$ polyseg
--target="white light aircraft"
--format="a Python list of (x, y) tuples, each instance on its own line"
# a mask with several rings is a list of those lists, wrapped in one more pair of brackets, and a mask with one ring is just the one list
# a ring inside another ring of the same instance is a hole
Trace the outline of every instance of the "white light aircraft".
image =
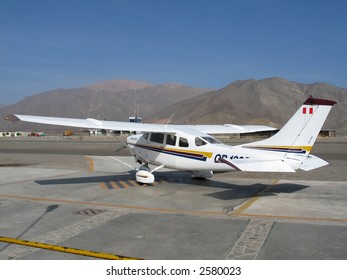
[[(96, 129), (130, 131), (142, 132), (139, 134), (128, 136), (126, 143), (136, 161), (142, 165), (136, 173), (136, 180), (141, 183), (152, 184), (155, 180), (153, 172), (163, 167), (171, 169), (193, 172), (194, 176), (204, 178), (210, 178), (215, 172), (241, 171), (254, 172), (294, 172), (299, 169), (306, 171), (312, 170), (327, 165), (326, 161), (310, 154), (313, 145), (332, 107), (337, 102), (309, 97), (285, 125), (273, 136), (267, 139), (255, 142), (233, 146), (223, 144), (210, 135), (274, 130), (270, 127), (263, 126), (213, 125), (176, 125), (131, 123), (125, 122), (102, 121), (94, 119), (77, 119), (22, 115), (11, 115), (5, 116), (5, 120), (13, 121), (18, 120), (37, 123)], [(148, 164), (158, 166), (151, 171)]]

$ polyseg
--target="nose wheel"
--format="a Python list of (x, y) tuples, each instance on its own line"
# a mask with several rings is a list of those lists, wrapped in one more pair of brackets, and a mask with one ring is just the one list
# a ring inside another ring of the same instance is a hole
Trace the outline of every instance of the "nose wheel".
[(153, 174), (152, 173), (145, 170), (139, 170), (138, 172), (137, 170), (135, 177), (136, 175), (136, 181), (142, 184), (153, 184), (155, 180), (155, 178)]
[(147, 166), (149, 165), (142, 165), (136, 173), (136, 181), (142, 184), (153, 184), (155, 180), (153, 173), (155, 171), (165, 166), (159, 166), (152, 170)]

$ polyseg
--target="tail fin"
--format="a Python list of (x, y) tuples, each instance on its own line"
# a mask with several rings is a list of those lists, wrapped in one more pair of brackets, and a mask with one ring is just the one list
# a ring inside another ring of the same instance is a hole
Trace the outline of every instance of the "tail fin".
[(278, 151), (288, 153), (293, 153), (305, 155), (309, 154), (316, 139), (332, 107), (336, 102), (329, 100), (313, 98), (311, 95), (303, 104), (285, 125), (280, 130), (277, 134), (267, 139), (243, 145), (244, 147), (272, 151)]

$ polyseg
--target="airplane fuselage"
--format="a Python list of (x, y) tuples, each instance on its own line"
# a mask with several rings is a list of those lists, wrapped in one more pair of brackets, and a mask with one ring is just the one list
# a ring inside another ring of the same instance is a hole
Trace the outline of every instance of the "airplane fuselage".
[[(239, 170), (237, 164), (258, 161), (267, 161), (283, 159), (288, 160), (286, 156), (288, 151), (285, 152), (277, 151), (278, 152), (257, 150), (248, 148), (241, 145), (237, 146), (226, 145), (212, 138), (207, 140), (215, 143), (201, 143), (205, 137), (193, 136), (175, 133), (175, 141), (168, 143), (167, 138), (169, 134), (164, 134), (159, 137), (151, 139), (151, 133), (146, 135), (142, 134), (129, 136), (127, 140), (127, 144), (137, 161), (178, 170), (191, 171), (202, 171), (225, 172)], [(299, 168), (299, 166), (295, 166), (296, 162), (295, 160), (292, 165), (293, 169)], [(180, 141), (183, 137), (184, 142)]]

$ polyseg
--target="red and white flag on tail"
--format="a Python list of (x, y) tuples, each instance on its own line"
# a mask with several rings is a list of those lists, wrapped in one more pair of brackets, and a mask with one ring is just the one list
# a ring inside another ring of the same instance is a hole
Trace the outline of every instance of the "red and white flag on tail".
[(303, 109), (302, 113), (305, 114), (313, 114), (313, 107), (303, 107)]

